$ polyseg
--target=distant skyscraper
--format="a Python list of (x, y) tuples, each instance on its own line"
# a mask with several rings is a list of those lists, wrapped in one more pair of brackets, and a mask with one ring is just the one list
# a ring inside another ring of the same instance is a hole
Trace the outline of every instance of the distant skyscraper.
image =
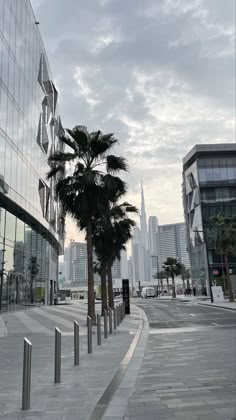
[(156, 254), (157, 250), (156, 235), (157, 235), (158, 227), (158, 220), (156, 216), (150, 216), (148, 220), (148, 239), (149, 249), (151, 253)]
[(184, 264), (188, 267), (190, 267), (190, 264), (187, 251), (186, 236), (186, 227), (185, 223), (179, 223), (175, 224), (160, 225), (158, 226), (157, 241), (157, 250), (159, 270), (162, 270), (162, 266), (168, 257), (177, 258), (180, 262)]
[(132, 252), (133, 272), (133, 277), (135, 284), (136, 282), (136, 288), (138, 285), (139, 280), (142, 284), (145, 280), (145, 273), (144, 254), (144, 250), (142, 244), (141, 236), (141, 232), (139, 228), (135, 227), (133, 230), (132, 245)]
[(123, 279), (127, 279), (128, 277), (128, 267), (127, 252), (126, 250), (122, 250), (121, 253), (121, 257), (120, 261), (121, 265), (121, 278)]
[(143, 185), (141, 182), (141, 211), (140, 220), (141, 234), (141, 238), (142, 244), (145, 249), (148, 249), (148, 240), (147, 225), (146, 216), (145, 203), (144, 196)]

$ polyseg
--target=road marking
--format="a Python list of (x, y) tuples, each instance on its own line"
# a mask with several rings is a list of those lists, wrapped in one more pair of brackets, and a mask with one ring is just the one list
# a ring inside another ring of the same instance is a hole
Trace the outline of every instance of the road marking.
[(216, 326), (220, 325), (218, 324), (213, 322), (211, 324)]
[(194, 317), (197, 315), (190, 313), (192, 314), (188, 314)]

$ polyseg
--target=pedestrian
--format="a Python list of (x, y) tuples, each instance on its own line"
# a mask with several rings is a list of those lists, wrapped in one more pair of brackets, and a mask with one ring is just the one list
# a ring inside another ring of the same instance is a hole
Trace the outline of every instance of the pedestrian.
[(196, 294), (196, 287), (194, 285), (193, 290), (193, 295), (195, 298)]

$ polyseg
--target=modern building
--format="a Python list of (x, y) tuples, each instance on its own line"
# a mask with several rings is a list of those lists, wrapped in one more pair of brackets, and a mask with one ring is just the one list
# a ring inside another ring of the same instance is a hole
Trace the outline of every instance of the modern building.
[(58, 267), (58, 255), (63, 249), (64, 224), (60, 206), (54, 199), (53, 193), (55, 178), (48, 181), (46, 175), (50, 168), (47, 163), (49, 154), (63, 149), (58, 136), (63, 130), (58, 112), (58, 93), (52, 79), (47, 57), (33, 11), (29, 0), (12, 1), (0, 0), (0, 6), (0, 311), (11, 310), (32, 305), (39, 301), (52, 305), (57, 295)]
[[(219, 214), (230, 217), (236, 216), (236, 144), (207, 144), (197, 145), (187, 154), (183, 160), (183, 201), (185, 217), (187, 227), (188, 247), (188, 251), (190, 256), (192, 279), (199, 287), (207, 286), (209, 293), (209, 284), (220, 279), (225, 270), (223, 256), (216, 253), (214, 228), (210, 222), (210, 218)], [(229, 258), (232, 281), (236, 276), (236, 258)]]
[(157, 242), (158, 269), (161, 270), (164, 263), (168, 257), (177, 258), (179, 262), (183, 264), (187, 267), (190, 267), (190, 263), (187, 251), (187, 238), (186, 227), (185, 223), (177, 223), (175, 224), (158, 225), (158, 231), (156, 236)]

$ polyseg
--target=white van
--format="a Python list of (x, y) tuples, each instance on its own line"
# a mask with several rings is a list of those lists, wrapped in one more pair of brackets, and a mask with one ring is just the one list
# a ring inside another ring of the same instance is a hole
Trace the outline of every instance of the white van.
[(142, 288), (141, 297), (144, 298), (149, 298), (153, 297), (154, 299), (155, 295), (155, 291), (154, 287), (144, 287)]

